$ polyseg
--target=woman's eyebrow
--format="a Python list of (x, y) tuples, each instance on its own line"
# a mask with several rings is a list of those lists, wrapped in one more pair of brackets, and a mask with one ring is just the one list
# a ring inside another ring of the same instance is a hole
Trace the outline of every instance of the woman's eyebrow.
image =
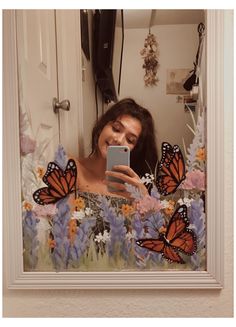
[[(135, 134), (131, 132), (129, 132), (129, 134), (137, 139), (138, 139), (138, 136)], [(121, 121), (117, 120), (115, 122), (119, 123), (122, 127), (123, 128), (125, 129), (125, 127)]]

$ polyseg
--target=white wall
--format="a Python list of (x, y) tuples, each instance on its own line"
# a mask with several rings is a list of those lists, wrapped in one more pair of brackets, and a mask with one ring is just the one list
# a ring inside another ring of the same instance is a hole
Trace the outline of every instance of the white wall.
[(162, 142), (165, 141), (182, 146), (182, 138), (183, 136), (187, 146), (190, 143), (193, 135), (186, 126), (186, 122), (192, 125), (192, 121), (189, 113), (184, 112), (184, 105), (176, 102), (177, 95), (166, 95), (166, 85), (167, 69), (192, 68), (195, 60), (198, 44), (198, 38), (197, 25), (159, 25), (152, 27), (151, 32), (154, 34), (159, 45), (159, 66), (157, 75), (159, 79), (157, 86), (145, 87), (143, 77), (144, 76), (143, 61), (140, 54), (140, 50), (144, 48), (144, 41), (148, 33), (148, 29), (125, 29), (124, 51), (122, 72), (121, 89), (120, 98), (127, 97), (132, 97), (140, 104), (149, 109), (152, 114), (156, 124), (158, 146), (159, 150)]

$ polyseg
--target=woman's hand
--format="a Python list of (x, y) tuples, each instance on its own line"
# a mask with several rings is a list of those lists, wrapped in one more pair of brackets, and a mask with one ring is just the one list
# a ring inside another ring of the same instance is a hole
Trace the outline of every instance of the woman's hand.
[[(123, 165), (117, 165), (115, 166), (114, 166), (112, 171), (106, 171), (105, 174), (108, 178), (108, 176), (120, 179), (123, 183), (117, 181), (113, 181), (105, 180), (105, 184), (109, 187), (109, 191), (117, 195), (125, 197), (129, 199), (132, 199), (132, 195), (128, 192), (124, 183), (127, 183), (132, 185), (136, 187), (140, 192), (144, 196), (148, 194), (147, 188), (145, 186), (141, 181), (141, 180), (137, 174), (135, 173), (133, 169), (127, 166)], [(110, 190), (114, 188), (114, 191)]]

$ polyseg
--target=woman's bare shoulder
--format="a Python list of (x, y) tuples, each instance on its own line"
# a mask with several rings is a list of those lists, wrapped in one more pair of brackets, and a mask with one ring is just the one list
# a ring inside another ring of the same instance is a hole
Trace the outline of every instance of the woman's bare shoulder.
[(87, 162), (87, 158), (78, 158), (74, 156), (69, 156), (68, 159), (73, 159), (75, 162), (77, 167), (77, 171), (80, 172), (80, 177), (84, 178), (83, 177), (83, 176), (86, 170)]

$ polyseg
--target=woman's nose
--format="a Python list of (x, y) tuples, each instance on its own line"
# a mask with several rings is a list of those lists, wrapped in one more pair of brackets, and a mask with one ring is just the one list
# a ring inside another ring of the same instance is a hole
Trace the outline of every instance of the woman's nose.
[(124, 141), (124, 135), (118, 135), (114, 137), (114, 142), (118, 145), (123, 145)]

